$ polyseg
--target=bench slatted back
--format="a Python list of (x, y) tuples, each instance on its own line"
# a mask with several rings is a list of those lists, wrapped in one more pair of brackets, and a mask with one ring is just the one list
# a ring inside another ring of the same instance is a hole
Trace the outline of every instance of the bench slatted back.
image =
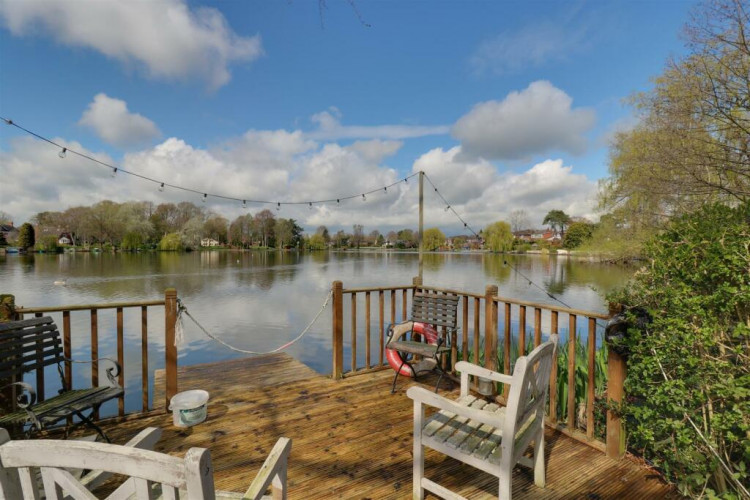
[(412, 304), (412, 320), (423, 323), (455, 329), (457, 324), (457, 312), (459, 296), (450, 294), (442, 294), (423, 291), (415, 293)]
[(21, 379), (24, 373), (42, 369), (46, 366), (64, 361), (64, 357), (60, 333), (51, 317), (41, 317), (24, 320), (4, 323), (0, 323), (0, 380), (12, 378)]

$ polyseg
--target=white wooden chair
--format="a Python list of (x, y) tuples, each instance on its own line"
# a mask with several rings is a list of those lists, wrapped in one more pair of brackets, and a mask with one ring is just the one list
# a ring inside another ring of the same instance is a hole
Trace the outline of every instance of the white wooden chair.
[[(512, 377), (465, 362), (458, 362), (455, 367), (461, 374), (461, 391), (458, 400), (450, 400), (415, 385), (407, 390), (407, 394), (414, 403), (413, 499), (423, 499), (425, 489), (446, 499), (458, 499), (463, 498), (424, 476), (424, 447), (429, 447), (499, 478), (499, 499), (511, 500), (512, 469), (517, 463), (534, 469), (535, 485), (545, 487), (544, 442), (544, 408), (549, 385), (549, 376), (555, 353), (557, 339), (554, 335), (552, 340), (544, 343), (527, 355), (517, 359)], [(507, 407), (501, 407), (469, 395), (469, 375), (510, 385)], [(437, 412), (425, 420), (425, 406), (437, 408)], [(534, 443), (532, 459), (523, 456), (532, 442)]]
[[(40, 498), (34, 468), (40, 468), (44, 493), (49, 500), (91, 500), (96, 498), (90, 491), (115, 473), (128, 477), (107, 499), (112, 500), (128, 499), (151, 500), (158, 498), (200, 500), (248, 498), (256, 500), (262, 498), (286, 499), (287, 458), (291, 448), (291, 440), (285, 437), (279, 439), (245, 494), (214, 491), (213, 472), (209, 450), (201, 448), (190, 448), (183, 459), (130, 445), (119, 445), (65, 440), (34, 440), (10, 441), (5, 429), (0, 429), (0, 473), (0, 500), (36, 500)], [(67, 469), (98, 469), (78, 480)], [(264, 497), (268, 486), (272, 487), (272, 497)]]

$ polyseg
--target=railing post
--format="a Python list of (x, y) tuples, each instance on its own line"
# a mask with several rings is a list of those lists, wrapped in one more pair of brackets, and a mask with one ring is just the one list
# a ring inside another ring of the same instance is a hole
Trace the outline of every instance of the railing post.
[(175, 288), (168, 288), (165, 292), (165, 372), (166, 370), (165, 408), (168, 408), (172, 397), (178, 392), (177, 367), (177, 347), (175, 343), (175, 331), (177, 316), (177, 293)]
[[(498, 287), (494, 285), (487, 285), (485, 295), (485, 359), (484, 366), (488, 369), (495, 371), (497, 370), (497, 347), (498, 343), (497, 334), (498, 308), (494, 298), (498, 292)], [(492, 397), (496, 392), (495, 384), (492, 384)]]
[(332, 318), (332, 339), (333, 363), (332, 378), (337, 379), (341, 379), (343, 375), (343, 283), (340, 281), (334, 281), (332, 287), (333, 295)]
[[(15, 410), (13, 402), (16, 400), (13, 386), (7, 387), (10, 383), (18, 381), (11, 378), (0, 379), (0, 387), (4, 387), (0, 392), (0, 410), (10, 413)], [(15, 301), (14, 295), (10, 294), (0, 294), (0, 323), (12, 321), (16, 320)]]
[[(624, 358), (610, 349), (608, 353), (608, 380), (607, 384), (608, 404), (618, 406), (622, 402), (624, 395), (624, 383), (627, 371), (626, 362)], [(619, 459), (624, 455), (625, 449), (625, 433), (624, 422), (614, 410), (608, 408), (607, 412), (606, 435), (606, 453), (610, 458)]]

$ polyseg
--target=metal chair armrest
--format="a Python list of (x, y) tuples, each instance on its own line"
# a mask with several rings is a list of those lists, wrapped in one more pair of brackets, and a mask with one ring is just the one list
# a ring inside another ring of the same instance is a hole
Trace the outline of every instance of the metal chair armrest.
[(109, 361), (114, 364), (114, 367), (107, 368), (106, 371), (107, 378), (114, 387), (119, 387), (116, 377), (120, 375), (122, 369), (119, 363), (115, 360), (111, 358), (107, 357), (103, 357), (99, 358), (95, 358), (90, 360), (76, 360), (68, 358), (64, 358), (64, 361), (74, 363), (88, 363), (92, 364), (98, 362), (100, 362), (104, 360)]

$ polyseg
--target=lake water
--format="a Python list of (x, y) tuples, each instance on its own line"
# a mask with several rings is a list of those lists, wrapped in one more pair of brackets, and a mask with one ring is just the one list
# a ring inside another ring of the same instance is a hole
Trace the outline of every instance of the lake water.
[[(93, 253), (0, 256), (0, 293), (14, 293), (17, 306), (31, 307), (161, 299), (167, 287), (174, 287), (191, 314), (209, 331), (235, 347), (257, 351), (269, 351), (296, 337), (320, 310), (333, 281), (341, 280), (346, 288), (409, 285), (418, 273), (418, 255), (411, 253), (385, 252), (214, 252), (117, 254)], [(595, 263), (562, 256), (535, 255), (509, 256), (474, 253), (441, 253), (424, 255), (423, 284), (484, 294), (485, 285), (498, 285), (500, 296), (556, 305), (547, 295), (547, 291), (574, 308), (602, 312), (606, 311), (604, 296), (611, 289), (625, 285), (634, 269)], [(321, 373), (331, 372), (331, 317), (330, 304), (304, 337), (285, 351)], [(179, 364), (184, 365), (235, 358), (241, 355), (207, 338), (188, 318), (184, 318), (184, 341), (179, 347)], [(126, 408), (140, 408), (140, 310), (125, 312), (125, 372), (128, 391)], [(149, 308), (150, 373), (163, 366), (163, 308)], [(89, 312), (72, 312), (73, 358), (89, 360)], [(99, 312), (99, 355), (116, 357), (115, 314), (112, 310)], [(75, 382), (85, 385), (90, 375), (85, 365), (75, 366)], [(371, 315), (377, 319), (376, 300)], [(65, 280), (65, 286), (53, 284), (57, 280)], [(345, 310), (346, 337), (349, 318)], [(61, 326), (61, 314), (53, 315)]]

